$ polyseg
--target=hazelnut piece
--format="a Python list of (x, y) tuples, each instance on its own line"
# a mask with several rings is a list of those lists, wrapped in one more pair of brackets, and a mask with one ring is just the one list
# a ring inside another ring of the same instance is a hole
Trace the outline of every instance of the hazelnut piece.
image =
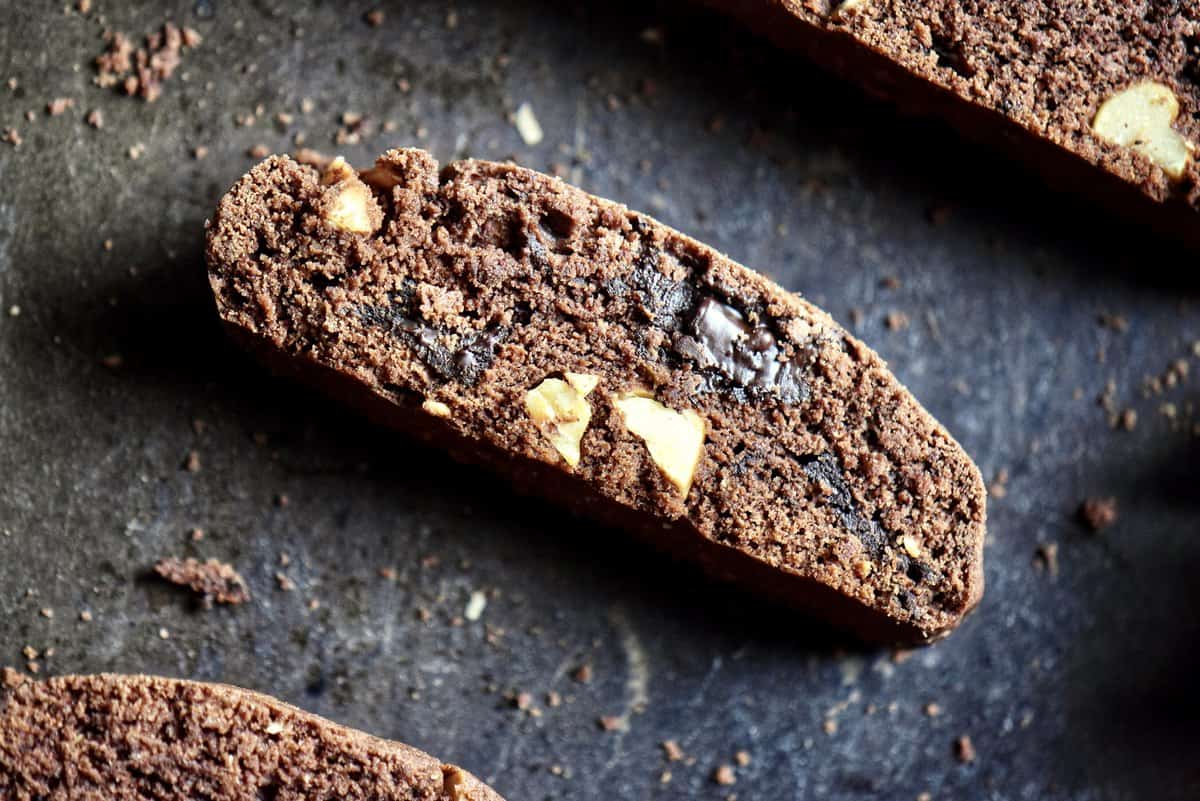
[(580, 443), (590, 422), (592, 411), (585, 397), (599, 384), (599, 376), (567, 372), (563, 379), (549, 378), (525, 394), (526, 411), (571, 469), (577, 466), (581, 458)]
[(360, 234), (372, 234), (382, 222), (383, 215), (371, 191), (340, 155), (326, 168), (322, 176), (321, 183), (328, 188), (321, 201), (321, 216), (326, 223), (339, 230)]
[(649, 397), (636, 393), (624, 393), (614, 398), (614, 405), (621, 414), (628, 429), (644, 441), (653, 461), (663, 474), (679, 491), (682, 497), (687, 496), (703, 452), (707, 429), (704, 419), (692, 410), (676, 411)]
[(1099, 137), (1111, 143), (1131, 149), (1147, 157), (1173, 179), (1181, 178), (1190, 159), (1193, 145), (1172, 127), (1180, 109), (1176, 95), (1167, 85), (1153, 81), (1142, 81), (1111, 96), (1101, 104), (1092, 121), (1092, 128)]

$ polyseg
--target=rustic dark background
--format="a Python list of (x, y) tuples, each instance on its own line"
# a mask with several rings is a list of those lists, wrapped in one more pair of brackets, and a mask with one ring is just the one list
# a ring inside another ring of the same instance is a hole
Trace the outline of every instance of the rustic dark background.
[[(716, 16), (675, 3), (413, 2), (350, 3), (104, 2), (84, 16), (60, 5), (2, 2), (0, 126), (17, 128), (22, 145), (0, 144), (0, 663), (26, 670), (28, 645), (42, 675), (90, 671), (147, 672), (242, 684), (379, 735), (404, 740), (477, 772), (510, 799), (917, 799), (1193, 799), (1200, 795), (1200, 536), (1193, 377), (1157, 396), (1142, 385), (1181, 357), (1197, 365), (1196, 260), (1074, 198), (1053, 194), (1022, 170), (930, 123), (906, 118)], [(875, 347), (1001, 488), (992, 502), (984, 605), (948, 640), (910, 655), (853, 649), (796, 616), (718, 588), (622, 537), (507, 493), (490, 478), (344, 415), (339, 408), (263, 374), (221, 337), (203, 276), (202, 225), (220, 194), (251, 164), (248, 149), (290, 150), (299, 131), (311, 147), (364, 164), (389, 145), (425, 145), (443, 160), (467, 154), (560, 171), (587, 189), (653, 214), (817, 301)], [(141, 37), (169, 18), (204, 35), (153, 105), (91, 85), (105, 26)], [(253, 602), (204, 612), (145, 573), (167, 554), (228, 559), (248, 578)], [(1120, 521), (1097, 535), (1073, 518), (1085, 496), (1117, 497)], [(508, 115), (528, 101), (547, 133), (539, 146), (524, 145)], [(1137, 410), (1134, 430), (1114, 429), (1097, 400), (1110, 380), (1114, 410)], [(711, 775), (740, 749), (752, 756), (732, 786), (717, 786)], [(343, 111), (368, 115), (359, 142), (334, 143)], [(968, 734), (979, 753), (972, 765), (956, 761), (953, 742)], [(473, 591), (489, 595), (481, 620), (460, 620)], [(1057, 545), (1058, 575), (1036, 565), (1039, 546)], [(690, 759), (667, 765), (659, 743), (675, 738)], [(625, 715), (628, 730), (602, 731), (597, 718)], [(76, 104), (52, 117), (45, 104), (63, 96)], [(512, 694), (529, 693), (534, 709), (516, 709)], [(571, 677), (585, 663), (594, 669), (590, 684)], [(385, 12), (378, 28), (362, 18), (373, 7)], [(84, 123), (99, 108), (103, 128)]]

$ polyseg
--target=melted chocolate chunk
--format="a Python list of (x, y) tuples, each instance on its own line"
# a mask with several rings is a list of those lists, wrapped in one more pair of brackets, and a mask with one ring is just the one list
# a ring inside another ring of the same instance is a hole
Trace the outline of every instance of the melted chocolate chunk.
[(721, 382), (748, 391), (752, 394), (773, 391), (786, 403), (795, 404), (808, 400), (810, 389), (800, 374), (802, 368), (795, 361), (781, 361), (782, 351), (775, 336), (767, 326), (751, 326), (738, 310), (709, 296), (699, 303), (691, 325), (691, 336), (680, 336), (675, 343), (676, 353), (695, 362), (699, 367), (717, 370), (725, 382), (709, 380), (711, 388), (721, 390)]
[(630, 284), (637, 293), (642, 310), (655, 326), (671, 332), (680, 331), (685, 320), (695, 305), (695, 290), (687, 281), (674, 281), (659, 271), (660, 253), (655, 250), (648, 250), (637, 261), (630, 277)]
[(490, 326), (483, 330), (460, 334), (460, 346), (452, 351), (441, 341), (450, 332), (426, 324), (415, 317), (409, 309), (410, 304), (402, 301), (387, 307), (369, 306), (360, 308), (358, 312), (361, 318), (370, 324), (384, 328), (397, 335), (413, 348), (422, 362), (444, 381), (456, 380), (470, 386), (475, 384), (493, 361), (497, 350), (510, 331), (505, 326)]
[(858, 508), (844, 474), (835, 456), (829, 452), (816, 456), (806, 456), (801, 459), (802, 469), (809, 478), (825, 486), (829, 490), (824, 499), (836, 513), (844, 526), (860, 540), (869, 554), (876, 560), (882, 558), (889, 536), (875, 520), (865, 517)]

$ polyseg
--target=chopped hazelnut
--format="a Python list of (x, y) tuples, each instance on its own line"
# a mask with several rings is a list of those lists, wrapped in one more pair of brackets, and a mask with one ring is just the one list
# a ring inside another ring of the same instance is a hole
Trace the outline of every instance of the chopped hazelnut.
[(694, 410), (674, 411), (654, 399), (633, 393), (625, 393), (614, 398), (614, 405), (621, 414), (628, 429), (644, 441), (653, 461), (663, 474), (678, 490), (683, 497), (687, 496), (702, 455), (707, 431), (707, 423)]
[(368, 187), (342, 157), (338, 157), (325, 169), (321, 183), (329, 188), (322, 202), (322, 218), (332, 227), (352, 233), (372, 234), (382, 222), (382, 212)]
[(565, 380), (549, 377), (525, 395), (526, 411), (568, 465), (573, 468), (577, 466), (581, 457), (581, 441), (591, 420), (592, 408), (585, 398), (600, 382), (597, 376), (575, 373), (565, 373)]
[(1166, 85), (1153, 81), (1141, 81), (1115, 94), (1102, 103), (1092, 120), (1092, 128), (1099, 137), (1118, 146), (1127, 147), (1145, 156), (1161, 168), (1171, 179), (1181, 179), (1190, 160), (1194, 146), (1171, 126), (1179, 114), (1179, 102), (1173, 91)]

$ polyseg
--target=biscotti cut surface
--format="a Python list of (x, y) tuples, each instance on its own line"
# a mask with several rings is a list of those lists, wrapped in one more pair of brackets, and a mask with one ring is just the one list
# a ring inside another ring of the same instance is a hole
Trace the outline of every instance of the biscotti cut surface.
[(258, 801), (310, 801), (320, 799), (356, 801), (503, 801), (497, 794), (462, 769), (445, 764), (416, 749), (351, 730), (262, 695), (228, 686), (144, 676), (97, 675), (56, 678), (41, 682), (15, 680), (0, 687), (0, 799), (7, 801)]
[[(1061, 182), (1125, 208), (1120, 197), (1106, 197), (1120, 181), (1130, 190), (1189, 214), (1149, 210), (1150, 220), (1194, 242), (1200, 199), (1200, 172), (1193, 153), (1200, 144), (1200, 0), (1073, 0), (1065, 3), (1046, 0), (707, 0), (708, 4), (730, 10), (785, 44), (797, 45), (817, 61), (904, 108), (940, 113), (969, 133), (1005, 148)], [(1099, 180), (1088, 182), (1085, 167)]]
[(322, 174), (282, 156), (268, 159), (239, 181), (222, 200), (208, 232), (208, 262), (219, 313), (235, 336), (276, 368), (296, 374), (383, 421), (504, 474), (522, 491), (536, 493), (644, 537), (670, 552), (875, 639), (918, 641), (947, 632), (980, 600), (985, 503), (979, 472), (959, 446), (890, 374), (881, 360), (822, 311), (715, 251), (647, 217), (528, 169), (473, 160), (439, 166), (423, 151), (396, 149), (360, 175), (338, 160)]

